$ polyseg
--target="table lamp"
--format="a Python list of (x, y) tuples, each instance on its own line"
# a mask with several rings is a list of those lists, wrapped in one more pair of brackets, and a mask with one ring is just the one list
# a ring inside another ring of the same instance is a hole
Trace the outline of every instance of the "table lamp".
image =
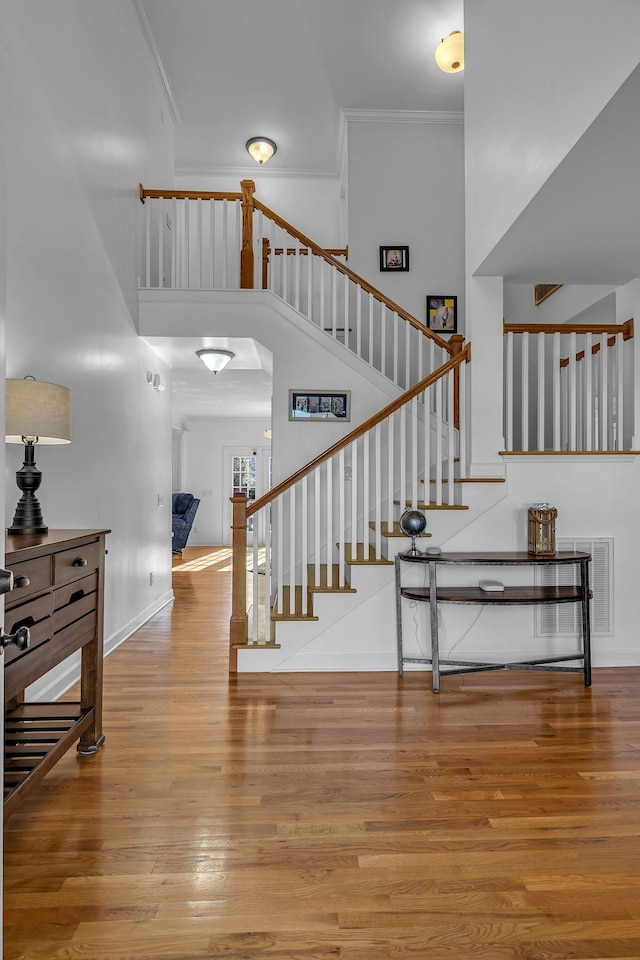
[(40, 505), (35, 493), (40, 486), (42, 475), (35, 465), (35, 443), (56, 444), (70, 443), (72, 438), (71, 423), (70, 392), (68, 388), (55, 384), (39, 381), (32, 377), (27, 377), (21, 380), (11, 379), (6, 380), (6, 443), (25, 443), (25, 454), (23, 467), (16, 472), (16, 483), (22, 492), (9, 533), (27, 535), (47, 533), (48, 529), (44, 522)]

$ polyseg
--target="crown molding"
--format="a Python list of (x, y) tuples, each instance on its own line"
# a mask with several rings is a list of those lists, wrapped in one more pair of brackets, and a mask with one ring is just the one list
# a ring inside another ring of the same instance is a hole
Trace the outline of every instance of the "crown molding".
[(266, 165), (242, 166), (223, 166), (190, 165), (184, 164), (175, 166), (174, 175), (188, 177), (233, 177), (239, 179), (308, 179), (323, 180), (338, 179), (338, 172), (334, 169), (311, 169), (307, 170), (299, 168), (270, 168)]
[(346, 122), (392, 122), (415, 123), (464, 123), (464, 113), (455, 111), (392, 110), (344, 108), (340, 111)]
[(178, 125), (181, 121), (180, 111), (167, 74), (165, 70), (154, 33), (143, 4), (143, 0), (131, 0), (134, 9), (148, 50), (150, 54), (158, 79), (174, 124)]

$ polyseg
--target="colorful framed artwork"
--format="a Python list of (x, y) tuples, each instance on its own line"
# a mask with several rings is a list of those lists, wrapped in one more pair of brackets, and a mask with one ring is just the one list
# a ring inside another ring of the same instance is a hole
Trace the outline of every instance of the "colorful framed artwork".
[(457, 331), (457, 296), (437, 295), (427, 295), (427, 326), (429, 330), (440, 333), (453, 333)]

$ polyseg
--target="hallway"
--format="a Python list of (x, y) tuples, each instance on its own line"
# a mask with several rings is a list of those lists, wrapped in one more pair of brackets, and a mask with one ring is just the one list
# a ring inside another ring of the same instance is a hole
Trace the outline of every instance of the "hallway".
[(410, 673), (400, 680), (394, 673), (226, 675), (231, 576), (229, 548), (189, 548), (174, 563), (175, 601), (140, 629), (105, 661), (104, 750), (91, 760), (65, 755), (5, 828), (5, 960), (193, 960), (210, 957), (245, 960), (508, 960), (640, 956), (640, 908), (637, 893), (640, 870), (640, 705), (637, 695), (640, 668), (596, 670), (592, 690), (585, 689), (580, 676), (504, 673), (445, 678), (440, 696), (431, 693), (428, 673)]

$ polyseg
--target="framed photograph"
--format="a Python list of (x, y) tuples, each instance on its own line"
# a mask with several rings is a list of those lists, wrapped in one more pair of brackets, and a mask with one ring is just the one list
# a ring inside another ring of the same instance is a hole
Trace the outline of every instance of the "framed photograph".
[(427, 326), (429, 330), (440, 333), (453, 333), (457, 332), (457, 296), (435, 295), (427, 295)]
[(350, 391), (343, 391), (319, 390), (289, 390), (289, 420), (350, 421)]
[(537, 307), (539, 305), (560, 288), (563, 284), (534, 284), (534, 302)]
[(379, 248), (380, 252), (380, 271), (393, 271), (400, 272), (409, 270), (409, 247), (396, 245), (394, 246), (382, 246)]

